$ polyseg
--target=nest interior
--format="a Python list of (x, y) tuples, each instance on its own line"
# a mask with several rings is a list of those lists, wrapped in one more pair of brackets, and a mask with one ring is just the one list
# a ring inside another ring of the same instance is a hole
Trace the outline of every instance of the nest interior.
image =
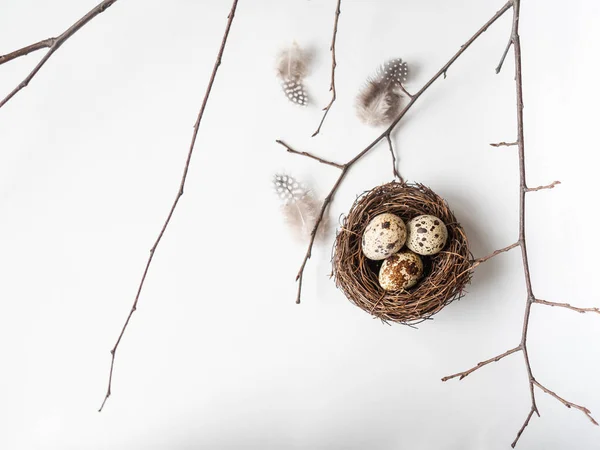
[[(472, 257), (464, 231), (444, 199), (424, 185), (392, 182), (377, 187), (358, 197), (345, 219), (336, 237), (333, 259), (333, 268), (336, 285), (341, 289), (351, 302), (381, 320), (411, 325), (427, 319), (438, 312), (445, 306), (463, 295), (465, 286), (470, 282), (471, 274), (470, 266)], [(418, 215), (427, 214), (436, 216), (444, 222), (448, 230), (448, 240), (443, 250), (435, 255), (423, 258), (426, 273), (416, 286), (406, 291), (386, 291), (381, 288), (378, 281), (378, 274), (382, 261), (371, 261), (364, 256), (361, 247), (362, 234), (370, 221), (376, 216), (383, 213), (394, 213), (406, 222)]]

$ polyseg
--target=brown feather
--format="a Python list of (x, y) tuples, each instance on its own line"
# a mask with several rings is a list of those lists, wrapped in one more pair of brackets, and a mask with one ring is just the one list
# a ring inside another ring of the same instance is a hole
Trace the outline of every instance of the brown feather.
[(379, 67), (374, 76), (369, 78), (363, 88), (359, 93), (357, 98), (356, 105), (357, 114), (360, 120), (364, 123), (373, 126), (377, 126), (388, 125), (396, 118), (400, 111), (401, 100), (402, 84), (406, 79), (408, 73), (407, 64), (398, 58), (386, 62)]

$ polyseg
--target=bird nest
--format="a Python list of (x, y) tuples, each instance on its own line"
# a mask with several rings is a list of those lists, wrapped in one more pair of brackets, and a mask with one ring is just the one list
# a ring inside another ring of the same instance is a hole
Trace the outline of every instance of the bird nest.
[[(431, 317), (451, 302), (463, 296), (465, 287), (471, 280), (471, 256), (465, 232), (443, 198), (424, 185), (393, 182), (371, 189), (356, 200), (336, 237), (333, 259), (333, 272), (336, 284), (344, 293), (352, 303), (381, 320), (413, 325)], [(361, 249), (361, 239), (367, 224), (376, 216), (383, 213), (391, 213), (397, 215), (406, 222), (416, 216), (424, 214), (436, 216), (445, 223), (448, 231), (447, 243), (442, 251), (432, 256), (423, 258), (425, 267), (424, 275), (417, 285), (409, 290), (385, 291), (379, 286), (378, 275), (382, 261), (373, 261), (366, 258)]]

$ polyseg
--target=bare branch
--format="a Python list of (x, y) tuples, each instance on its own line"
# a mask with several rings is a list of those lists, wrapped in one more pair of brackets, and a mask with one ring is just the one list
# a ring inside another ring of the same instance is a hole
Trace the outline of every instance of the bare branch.
[(560, 307), (572, 310), (581, 313), (591, 312), (600, 314), (600, 308), (586, 308), (576, 307), (571, 305), (567, 303), (559, 303), (542, 300), (535, 298), (534, 303), (542, 304), (553, 307)]
[(0, 102), (0, 109), (21, 90), (26, 87), (39, 71), (56, 51), (72, 36), (95, 17), (103, 12), (115, 3), (118, 0), (104, 0), (86, 14), (75, 23), (56, 38), (50, 38), (28, 46), (4, 56), (4, 60), (1, 60), (0, 64), (25, 55), (30, 52), (38, 50), (43, 48), (48, 47), (48, 51), (40, 61), (21, 83)]
[(319, 133), (324, 122), (332, 106), (336, 99), (335, 74), (335, 70), (337, 65), (335, 49), (337, 33), (338, 26), (339, 16), (341, 12), (340, 8), (341, 4), (341, 0), (337, 0), (337, 5), (335, 13), (334, 25), (333, 30), (333, 35), (330, 47), (332, 57), (331, 78), (330, 89), (328, 90), (332, 93), (332, 97), (328, 105), (323, 108), (324, 113), (317, 129), (312, 135), (311, 137), (315, 137)]
[(528, 192), (532, 192), (547, 189), (551, 189), (558, 185), (562, 183), (559, 181), (555, 181), (548, 185), (539, 186), (534, 188), (526, 188), (525, 191)]
[(233, 0), (232, 6), (230, 11), (222, 40), (203, 100), (195, 123), (190, 146), (185, 163), (182, 176), (175, 199), (172, 205), (165, 221), (151, 249), (137, 292), (134, 302), (114, 346), (111, 351), (111, 362), (107, 392), (99, 410), (101, 412), (111, 394), (113, 372), (116, 352), (133, 314), (136, 311), (141, 292), (150, 266), (156, 250), (168, 226), (179, 201), (183, 194), (190, 163), (199, 129), (200, 124), (221, 62), (225, 47), (237, 6), (238, 0)]
[(475, 366), (468, 370), (450, 375), (442, 378), (441, 380), (444, 382), (457, 377), (461, 380), (477, 370), (491, 363), (499, 361), (507, 356), (508, 356), (523, 349), (520, 345), (503, 353), (487, 360), (480, 362)]
[(330, 165), (339, 169), (343, 169), (344, 165), (340, 164), (318, 157), (307, 152), (302, 152), (295, 150), (281, 140), (276, 140), (275, 142), (285, 147), (288, 152), (291, 153), (307, 157), (328, 165)]
[(490, 143), (489, 145), (493, 147), (510, 146), (516, 146), (519, 144), (516, 142), (500, 142), (496, 143)]
[(590, 410), (585, 407), (575, 404), (566, 400), (559, 396), (554, 392), (548, 389), (535, 380), (532, 380), (533, 384), (539, 388), (547, 394), (555, 398), (556, 399), (568, 408), (573, 408), (578, 410), (585, 414), (591, 422), (595, 425), (599, 425), (597, 421), (592, 417)]
[[(525, 203), (526, 193), (543, 189), (551, 189), (560, 182), (555, 182), (550, 185), (533, 188), (527, 188), (525, 165), (525, 149), (523, 115), (522, 59), (519, 30), (520, 0), (511, 0), (513, 11), (512, 31), (509, 42), (498, 66), (495, 72), (499, 72), (511, 46), (514, 52), (515, 66), (516, 105), (517, 127), (517, 143), (500, 142), (491, 146), (511, 146), (516, 144), (518, 148), (519, 174), (519, 240), (514, 244), (499, 250), (484, 258), (479, 259), (474, 262), (473, 267), (501, 253), (517, 246), (521, 248), (522, 263), (527, 294), (523, 320), (521, 341), (519, 346), (500, 356), (502, 358), (519, 350), (523, 353), (528, 380), (531, 402), (531, 409), (512, 444), (513, 449), (535, 413), (539, 415), (533, 386), (536, 386), (568, 407), (577, 409), (583, 412), (594, 424), (598, 425), (587, 408), (569, 402), (543, 386), (534, 378), (529, 357), (527, 345), (527, 339), (532, 303), (539, 303), (551, 306), (559, 306), (581, 312), (600, 312), (597, 308), (576, 308), (568, 304), (548, 302), (536, 299), (532, 287), (526, 241), (525, 226)], [(483, 362), (468, 371), (453, 375), (447, 379), (458, 376), (462, 379), (473, 371), (496, 360), (492, 359)]]

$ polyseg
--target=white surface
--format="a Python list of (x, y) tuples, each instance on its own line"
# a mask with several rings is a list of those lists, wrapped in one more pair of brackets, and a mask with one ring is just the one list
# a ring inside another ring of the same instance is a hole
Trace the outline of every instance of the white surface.
[[(516, 354), (463, 380), (443, 383), (439, 379), (518, 344), (526, 291), (518, 252), (507, 253), (478, 268), (468, 295), (416, 330), (383, 325), (349, 303), (328, 278), (331, 239), (315, 252), (306, 269), (303, 305), (294, 305), (295, 275), (305, 248), (290, 240), (281, 225), (269, 184), (272, 172), (284, 169), (310, 183), (323, 198), (337, 175), (337, 170), (284, 152), (275, 139), (338, 161), (348, 160), (380, 132), (358, 124), (351, 104), (363, 80), (384, 58), (402, 56), (414, 67), (409, 89), (416, 90), (502, 5), (503, 1), (344, 1), (338, 35), (337, 99), (319, 137), (310, 138), (329, 99), (330, 39), (335, 1), (240, 1), (223, 62), (203, 121), (184, 196), (155, 258), (138, 308), (118, 354), (112, 395), (103, 414), (96, 411), (104, 397), (112, 346), (130, 307), (149, 250), (175, 195), (195, 118), (222, 34), (230, 1), (120, 1), (65, 44), (29, 86), (0, 111), (0, 336), (3, 364), (0, 374), (0, 448), (7, 449), (507, 449), (531, 406), (522, 355)], [(599, 2), (523, 0), (522, 15), (528, 177), (532, 186), (562, 180), (560, 188), (528, 195), (528, 236), (534, 292), (542, 299), (598, 307), (598, 296), (597, 131), (599, 28)], [(490, 148), (487, 143), (515, 138), (513, 66), (510, 56), (500, 76), (493, 71), (509, 36), (511, 14), (507, 12), (414, 106), (395, 135), (401, 171), (408, 179), (427, 184), (448, 200), (465, 227), (477, 257), (514, 242), (517, 234), (517, 160), (515, 148)], [(600, 316), (536, 306), (532, 314), (529, 341), (533, 370), (541, 382), (573, 402), (586, 405), (600, 419)], [(0, 5), (0, 54), (58, 33), (95, 4), (97, 0), (1, 0)], [(537, 391), (541, 419), (534, 418), (519, 443), (520, 449), (598, 449), (600, 433), (582, 414)], [(314, 105), (304, 110), (287, 104), (274, 77), (273, 62), (278, 47), (294, 40), (315, 50), (314, 71), (306, 82)], [(383, 145), (355, 166), (340, 189), (329, 214), (335, 224), (359, 193), (392, 178), (388, 150)], [(0, 95), (11, 90), (43, 54), (39, 52), (0, 67)]]

